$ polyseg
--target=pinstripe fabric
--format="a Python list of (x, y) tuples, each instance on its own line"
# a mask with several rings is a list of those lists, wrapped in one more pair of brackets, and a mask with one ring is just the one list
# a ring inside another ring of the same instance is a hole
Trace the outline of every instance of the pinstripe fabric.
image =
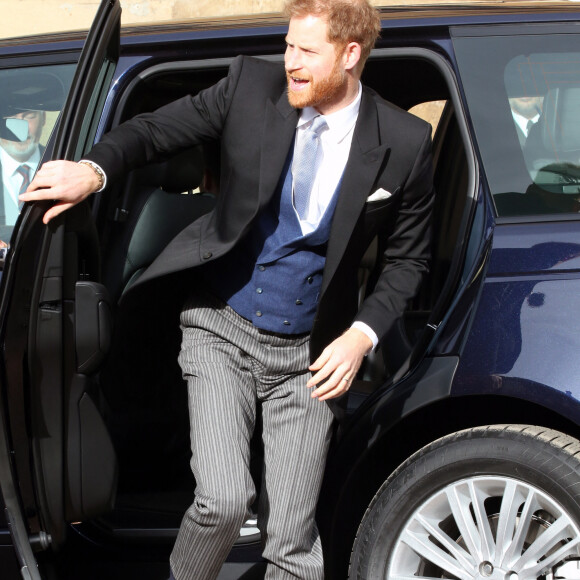
[(264, 465), (258, 520), (264, 544), (263, 554), (269, 563), (266, 575), (267, 580), (298, 578), (302, 580), (323, 580), (322, 553), (314, 516), (331, 431), (332, 415), (327, 405), (311, 398), (305, 386), (308, 377), (309, 353), (308, 336), (294, 337), (275, 335), (259, 330), (215, 298), (206, 296), (195, 296), (182, 311), (183, 340), (180, 363), (188, 384), (192, 450), (191, 465), (197, 484), (195, 501), (185, 514), (171, 558), (171, 566), (176, 580), (209, 580), (216, 577), (255, 499), (255, 489), (250, 474), (250, 442), (256, 418), (258, 400), (261, 404), (263, 425)]

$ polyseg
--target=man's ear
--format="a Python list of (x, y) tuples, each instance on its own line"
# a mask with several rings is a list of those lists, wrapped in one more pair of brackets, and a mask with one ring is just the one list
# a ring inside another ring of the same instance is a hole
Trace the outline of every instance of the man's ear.
[(345, 46), (343, 54), (343, 65), (345, 70), (353, 70), (360, 61), (361, 53), (361, 49), (360, 45), (356, 42), (350, 42)]

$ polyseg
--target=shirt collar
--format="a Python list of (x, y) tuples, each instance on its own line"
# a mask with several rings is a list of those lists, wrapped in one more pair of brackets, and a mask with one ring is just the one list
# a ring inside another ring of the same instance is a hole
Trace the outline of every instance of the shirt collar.
[[(341, 109), (328, 115), (323, 115), (328, 125), (328, 134), (338, 143), (347, 135), (354, 125), (359, 113), (362, 95), (362, 86), (359, 80), (357, 95), (353, 102)], [(305, 107), (301, 112), (297, 125), (298, 129), (309, 123), (316, 117), (321, 114), (312, 107)]]
[(527, 126), (530, 120), (535, 124), (539, 120), (540, 116), (539, 113), (530, 119), (527, 118), (513, 110), (511, 111), (512, 115), (515, 121), (527, 136)]

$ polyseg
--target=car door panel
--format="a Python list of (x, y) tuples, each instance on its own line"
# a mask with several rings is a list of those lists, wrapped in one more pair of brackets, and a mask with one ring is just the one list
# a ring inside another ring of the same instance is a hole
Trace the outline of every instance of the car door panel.
[[(116, 469), (115, 453), (100, 411), (100, 399), (95, 375), (106, 351), (111, 332), (108, 299), (99, 282), (99, 255), (98, 240), (88, 205), (84, 202), (44, 227), (42, 217), (50, 203), (44, 202), (25, 206), (16, 225), (2, 280), (2, 318), (0, 330), (7, 367), (2, 377), (7, 403), (4, 416), (5, 443), (0, 452), (10, 464), (11, 449), (13, 462), (0, 481), (7, 505), (7, 514), (21, 568), (32, 578), (39, 578), (32, 548), (58, 547), (66, 538), (67, 522), (83, 520), (110, 508), (115, 495)], [(120, 7), (117, 0), (103, 0), (90, 32), (56, 131), (46, 151), (53, 158), (77, 160), (94, 139), (102, 106), (114, 68), (118, 46)]]

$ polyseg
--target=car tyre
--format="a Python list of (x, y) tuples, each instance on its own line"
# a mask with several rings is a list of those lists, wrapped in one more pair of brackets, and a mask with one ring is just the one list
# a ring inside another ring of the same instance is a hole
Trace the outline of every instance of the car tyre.
[(489, 578), (493, 580), (525, 580), (533, 578), (578, 578), (580, 569), (580, 441), (553, 430), (527, 425), (494, 425), (457, 432), (429, 444), (407, 460), (383, 484), (370, 504), (358, 530), (352, 553), (349, 574), (349, 579), (456, 578)]

